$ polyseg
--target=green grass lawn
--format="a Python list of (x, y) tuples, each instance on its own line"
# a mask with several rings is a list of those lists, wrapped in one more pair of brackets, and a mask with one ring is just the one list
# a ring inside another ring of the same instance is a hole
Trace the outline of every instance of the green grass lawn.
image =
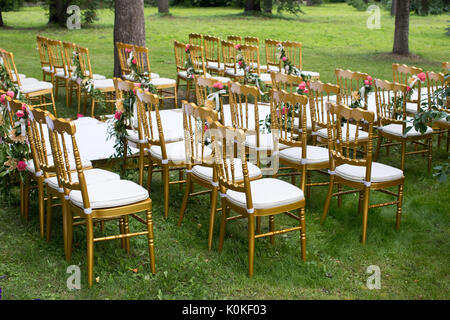
[[(95, 243), (94, 276), (100, 280), (87, 290), (85, 227), (75, 228), (72, 260), (68, 263), (64, 258), (60, 209), (55, 209), (51, 242), (40, 239), (37, 216), (36, 195), (32, 193), (31, 220), (20, 219), (17, 189), (11, 189), (9, 196), (1, 198), (0, 219), (0, 284), (3, 299), (329, 299), (448, 299), (450, 284), (450, 225), (449, 184), (438, 182), (426, 169), (426, 158), (419, 155), (407, 157), (402, 224), (399, 231), (395, 230), (395, 207), (372, 209), (369, 216), (367, 245), (363, 246), (359, 241), (361, 230), (361, 217), (357, 212), (357, 195), (345, 195), (342, 209), (333, 200), (327, 220), (323, 225), (319, 223), (327, 188), (314, 188), (307, 202), (307, 262), (301, 262), (299, 234), (291, 233), (277, 237), (273, 247), (266, 238), (256, 241), (255, 274), (251, 280), (247, 275), (247, 225), (245, 220), (229, 222), (223, 252), (217, 252), (219, 215), (217, 219), (212, 252), (207, 250), (209, 196), (191, 198), (182, 228), (176, 226), (183, 193), (177, 186), (172, 186), (169, 219), (163, 219), (162, 185), (159, 175), (155, 175), (152, 193), (155, 236), (157, 273), (153, 277), (150, 272), (146, 238), (140, 237), (131, 239), (131, 254), (126, 256), (118, 241)], [(240, 10), (224, 8), (205, 8), (197, 9), (171, 8), (172, 17), (157, 17), (155, 8), (145, 8), (147, 45), (150, 49), (152, 70), (166, 77), (175, 77), (173, 39), (186, 41), (190, 32), (213, 34), (222, 37), (233, 34), (258, 36), (262, 42), (266, 38), (301, 41), (304, 45), (303, 58), (305, 70), (319, 71), (323, 82), (335, 82), (333, 70), (337, 67), (365, 72), (382, 79), (392, 79), (391, 64), (396, 61), (440, 72), (442, 61), (449, 61), (450, 46), (449, 37), (444, 34), (448, 16), (410, 17), (410, 50), (416, 57), (397, 59), (388, 54), (393, 48), (394, 19), (386, 12), (382, 11), (380, 31), (366, 29), (367, 13), (357, 11), (345, 4), (304, 7), (305, 15), (271, 19), (243, 17)], [(0, 47), (13, 52), (19, 72), (31, 77), (41, 78), (35, 39), (37, 33), (53, 38), (76, 42), (89, 48), (94, 71), (111, 77), (113, 69), (113, 11), (100, 10), (100, 20), (91, 27), (72, 31), (47, 27), (45, 11), (38, 8), (28, 8), (19, 12), (5, 13), (4, 18), (8, 28), (0, 30)], [(66, 268), (72, 264), (80, 265), (82, 275), (82, 290), (68, 291)], [(378, 265), (381, 271), (381, 290), (369, 290), (366, 285), (369, 265)], [(399, 167), (399, 149), (394, 148), (389, 157), (382, 150), (380, 162)], [(433, 166), (449, 160), (444, 146), (438, 148), (434, 143)], [(58, 101), (58, 111), (65, 116), (73, 116), (77, 110), (64, 108), (63, 89)], [(278, 227), (290, 225), (290, 220), (281, 217), (275, 221)], [(370, 201), (388, 200), (387, 196), (374, 194)], [(119, 230), (114, 223), (107, 223), (105, 232)], [(136, 171), (129, 170), (127, 178), (137, 181)], [(263, 220), (264, 231), (269, 223)]]

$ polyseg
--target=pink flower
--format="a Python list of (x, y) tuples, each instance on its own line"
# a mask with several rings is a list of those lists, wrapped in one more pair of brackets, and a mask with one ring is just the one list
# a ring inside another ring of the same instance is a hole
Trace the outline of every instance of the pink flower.
[(310, 90), (306, 89), (303, 91), (305, 94), (309, 92), (309, 91)]
[(149, 89), (147, 88), (144, 89), (145, 92), (149, 92)]
[(190, 44), (186, 44), (185, 49), (186, 54), (190, 49), (191, 45)]
[(24, 102), (21, 107), (21, 108), (24, 112), (26, 109), (26, 105)]
[(285, 115), (287, 114), (288, 110), (286, 107), (283, 107), (282, 110), (282, 114)]
[(206, 123), (204, 126), (204, 131), (208, 131), (209, 129), (208, 125)]
[(219, 89), (223, 89), (223, 84), (220, 82), (216, 82), (213, 86), (214, 88)]
[(368, 76), (367, 79), (368, 81), (372, 81), (374, 79), (370, 76)]
[(121, 121), (120, 120), (122, 116), (122, 112), (116, 112), (114, 116), (117, 121)]
[(31, 122), (29, 120), (27, 123), (27, 126), (31, 126)]
[(15, 94), (13, 91), (9, 90), (6, 94), (12, 99), (14, 98)]
[(136, 89), (133, 89), (133, 94), (136, 95)]
[(80, 113), (78, 113), (77, 116), (77, 118), (81, 118), (85, 116), (84, 115)]
[(303, 90), (305, 90), (306, 86), (306, 83), (305, 82), (301, 82), (298, 87), (298, 89)]
[(21, 110), (20, 110), (16, 112), (16, 116), (19, 118), (22, 118), (24, 116), (24, 112)]
[(0, 96), (0, 102), (3, 104), (7, 103), (6, 102), (6, 94), (4, 94)]
[(365, 85), (369, 85), (368, 86), (372, 83), (368, 80), (364, 80)]
[(133, 64), (137, 64), (137, 60), (135, 59), (133, 59), (132, 62)]
[(240, 50), (241, 49), (241, 45), (240, 44), (236, 44), (235, 47), (236, 50)]
[(238, 63), (241, 67), (243, 63), (243, 62), (241, 59), (239, 62), (238, 60)]
[(133, 51), (131, 49), (127, 48), (125, 50), (126, 53), (130, 53)]
[(405, 91), (410, 92), (411, 91), (411, 87), (409, 86), (407, 86), (407, 90)]
[(417, 75), (417, 76), (422, 82), (426, 80), (426, 76), (424, 72), (422, 72)]
[(18, 160), (17, 167), (18, 171), (22, 171), (26, 170), (27, 164), (25, 161), (21, 160), (19, 162)]
[(287, 59), (286, 55), (285, 57), (284, 55), (282, 58), (282, 62), (283, 60), (285, 62)]
[(142, 84), (140, 83), (134, 83), (135, 88), (136, 87), (139, 87), (140, 88)]

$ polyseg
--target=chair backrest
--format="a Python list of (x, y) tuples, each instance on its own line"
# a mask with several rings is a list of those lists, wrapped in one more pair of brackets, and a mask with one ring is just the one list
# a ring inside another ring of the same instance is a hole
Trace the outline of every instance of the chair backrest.
[[(200, 165), (210, 167), (214, 167), (214, 158), (212, 157), (210, 152), (207, 152), (207, 148), (211, 148), (212, 138), (210, 128), (211, 123), (218, 120), (218, 115), (216, 111), (206, 107), (200, 107), (193, 103), (189, 103), (186, 101), (182, 101), (183, 115), (184, 137), (186, 152), (186, 164), (189, 170), (193, 165)], [(213, 181), (217, 181), (217, 178), (213, 179)]]
[(404, 129), (407, 126), (405, 121), (407, 116), (406, 111), (406, 98), (407, 86), (400, 83), (390, 82), (386, 80), (375, 79), (375, 96), (377, 112), (377, 120), (380, 127), (386, 124), (402, 124)]
[(47, 45), (50, 64), (53, 71), (57, 73), (58, 69), (63, 69), (65, 77), (66, 76), (68, 76), (68, 72), (66, 62), (62, 41), (48, 39), (47, 41)]
[(331, 102), (340, 103), (340, 91), (338, 86), (328, 83), (325, 84), (318, 80), (311, 80), (309, 87), (309, 103), (311, 118), (312, 132), (317, 132), (317, 130), (327, 127), (327, 118), (326, 103)]
[(72, 72), (74, 71), (73, 69), (74, 67), (72, 62), (73, 60), (73, 55), (75, 51), (76, 53), (76, 44), (71, 42), (63, 42), (63, 48), (64, 56), (66, 63), (68, 74), (69, 78), (72, 78)]
[(449, 109), (448, 101), (450, 101), (450, 97), (446, 97), (446, 101), (442, 101), (442, 103), (439, 103), (439, 99), (435, 99), (438, 97), (434, 97), (436, 90), (448, 90), (450, 83), (450, 78), (445, 79), (445, 75), (442, 73), (436, 73), (429, 70), (426, 74), (427, 78), (427, 82), (428, 104), (430, 108), (433, 103), (440, 109)]
[(236, 74), (236, 53), (235, 44), (229, 41), (226, 41), (222, 40), (221, 42), (222, 52), (222, 56), (225, 70), (230, 69), (232, 69)]
[(292, 64), (300, 70), (302, 70), (302, 43), (298, 42), (290, 41), (283, 41), (282, 44), (284, 48), (286, 57), (287, 57)]
[(194, 69), (196, 74), (205, 74), (206, 72), (206, 68), (204, 60), (204, 51), (202, 46), (194, 45), (190, 45), (189, 50), (189, 52), (192, 63)]
[[(392, 64), (393, 78), (393, 82), (404, 84), (408, 86), (410, 79), (413, 75), (417, 75), (423, 72), (422, 68), (418, 68), (413, 66), (408, 66), (404, 64)], [(421, 80), (416, 82), (418, 92), (417, 99), (412, 99), (411, 97), (407, 97), (407, 102), (413, 103), (417, 103), (417, 109), (419, 112), (421, 101), (421, 87), (422, 89)]]
[(19, 87), (21, 87), (21, 82), (18, 71), (17, 70), (14, 59), (14, 54), (5, 50), (1, 50), (0, 53), (3, 60), (3, 64), (10, 80)]
[(149, 57), (149, 51), (147, 47), (134, 45), (134, 56), (137, 62), (137, 67), (138, 71), (142, 74), (147, 74), (149, 78), (150, 76), (151, 78), (151, 71)]
[(251, 45), (249, 45), (243, 44), (245, 45), (241, 45), (241, 51), (247, 66), (250, 67), (250, 72), (253, 72), (258, 74), (259, 75), (261, 74), (260, 67), (260, 58), (259, 47)]
[(138, 124), (139, 138), (151, 145), (158, 145), (161, 147), (162, 159), (168, 159), (167, 157), (166, 146), (161, 118), (159, 108), (159, 99), (158, 95), (138, 89), (136, 91), (137, 95), (138, 117), (139, 119)]
[(277, 130), (278, 139), (279, 143), (293, 147), (302, 147), (302, 158), (306, 160), (307, 137), (306, 106), (308, 102), (307, 96), (295, 93), (291, 93), (281, 90), (272, 89), (270, 93), (271, 99), (271, 127), (272, 131)]
[(186, 44), (183, 43), (176, 40), (174, 40), (175, 64), (176, 63), (177, 72), (186, 70), (186, 64), (185, 66), (187, 59), (186, 48)]
[(231, 42), (235, 44), (241, 44), (242, 40), (242, 37), (238, 35), (230, 35), (228, 36), (227, 37), (227, 41)]
[[(139, 128), (139, 123), (138, 110), (137, 105), (133, 103), (137, 99), (135, 98), (130, 100), (131, 105), (124, 106), (124, 99), (130, 96), (135, 97), (133, 92), (136, 88), (132, 81), (119, 79), (114, 77), (113, 80), (115, 89), (116, 103), (116, 112), (120, 112), (123, 113), (127, 112), (132, 113), (131, 123), (126, 123), (126, 125), (132, 128)], [(138, 139), (144, 139), (141, 135)]]
[(81, 46), (77, 45), (76, 50), (78, 54), (78, 58), (80, 63), (81, 72), (83, 76), (83, 78), (90, 77), (88, 78), (93, 79), (93, 75), (92, 70), (89, 53), (89, 49)]
[(336, 82), (340, 89), (340, 96), (342, 100), (342, 103), (349, 106), (358, 98), (361, 98), (361, 104), (364, 109), (367, 109), (368, 104), (367, 99), (367, 95), (360, 97), (360, 90), (364, 85), (364, 81), (367, 80), (368, 74), (366, 73), (356, 72), (349, 70), (337, 69), (335, 70), (336, 78)]
[(121, 70), (122, 77), (123, 76), (131, 73), (131, 70), (127, 63), (127, 60), (129, 56), (130, 52), (132, 52), (135, 48), (135, 46), (131, 44), (127, 44), (120, 42), (116, 42), (116, 46), (118, 54)]
[[(221, 89), (215, 88), (216, 83), (222, 83), (213, 78), (209, 78), (203, 75), (195, 77), (197, 105), (203, 107), (207, 107), (211, 109), (214, 109), (219, 112), (220, 121), (223, 121), (224, 117), (223, 102), (223, 94), (217, 94), (217, 96), (210, 96), (214, 93), (212, 92), (216, 92)], [(208, 96), (212, 97), (209, 100), (208, 97)]]
[(269, 39), (265, 39), (265, 43), (266, 63), (267, 67), (277, 67), (279, 72), (281, 69), (281, 62), (279, 56), (278, 44), (281, 44), (281, 41)]
[(220, 38), (213, 36), (209, 35), (205, 35), (203, 36), (204, 42), (205, 62), (207, 67), (209, 62), (215, 62), (219, 64), (220, 64), (221, 59), (220, 58)]
[(259, 38), (251, 36), (248, 36), (244, 37), (244, 44), (255, 46), (258, 46), (259, 48)]
[[(330, 155), (330, 170), (334, 171), (336, 167), (342, 164), (346, 164), (366, 167), (365, 181), (369, 183), (371, 175), (373, 133), (374, 113), (360, 108), (351, 108), (342, 104), (328, 103), (327, 108), (328, 122), (327, 120), (328, 143), (328, 147)], [(368, 140), (367, 149), (365, 153), (358, 152), (358, 145), (360, 141), (359, 137), (362, 130), (363, 124), (367, 128)], [(355, 131), (350, 130), (350, 125), (356, 125)], [(352, 132), (352, 139), (348, 136)], [(344, 138), (343, 133), (347, 136)]]
[(48, 54), (47, 44), (48, 38), (39, 35), (38, 34), (36, 38), (37, 44), (37, 48), (39, 55), (41, 66), (42, 67), (50, 67), (49, 55)]
[(303, 82), (304, 82), (303, 78), (301, 76), (291, 75), (285, 73), (277, 72), (271, 72), (272, 87), (276, 89), (277, 90), (284, 90), (290, 92), (297, 92), (297, 89), (299, 85)]
[(242, 129), (247, 133), (255, 133), (257, 136), (257, 146), (259, 146), (259, 121), (258, 102), (260, 95), (258, 88), (254, 86), (244, 85), (237, 82), (230, 82), (228, 86), (229, 87), (230, 101), (230, 106), (232, 125), (233, 127)]
[(195, 45), (199, 46), (203, 46), (203, 36), (202, 34), (194, 33), (190, 33), (189, 36), (189, 43)]
[(442, 68), (444, 73), (448, 73), (450, 69), (450, 62), (443, 62), (442, 64)]

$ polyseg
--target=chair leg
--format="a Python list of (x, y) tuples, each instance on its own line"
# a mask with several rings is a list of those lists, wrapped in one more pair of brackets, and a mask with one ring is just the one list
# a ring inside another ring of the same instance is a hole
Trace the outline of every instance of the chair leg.
[(95, 99), (91, 97), (91, 117), (94, 118), (95, 110)]
[(325, 221), (329, 208), (331, 200), (333, 194), (334, 182), (334, 175), (330, 175), (330, 179), (329, 188), (326, 200), (325, 199), (325, 203), (321, 220), (321, 224), (322, 223)]
[[(124, 220), (122, 216), (119, 220), (119, 231), (121, 235), (125, 234), (124, 225)], [(126, 245), (125, 244), (125, 239), (123, 238), (120, 239), (121, 244), (121, 248), (124, 249), (125, 249)]]
[(149, 248), (150, 264), (152, 274), (156, 273), (155, 263), (154, 242), (153, 222), (152, 219), (152, 211), (151, 209), (146, 211), (147, 226), (148, 234), (148, 244)]
[(175, 103), (175, 108), (178, 108), (178, 88), (176, 87), (174, 87), (174, 95), (175, 99), (174, 97)]
[(431, 171), (432, 165), (432, 138), (431, 138), (429, 139), (428, 140), (428, 173), (432, 172)]
[(77, 99), (77, 112), (80, 113), (81, 113), (81, 87), (79, 86), (78, 85), (76, 89)]
[(144, 153), (144, 146), (141, 144), (139, 144), (139, 165), (139, 185), (143, 185), (144, 167), (144, 162), (145, 158)]
[(93, 223), (91, 215), (87, 215), (86, 220), (86, 226), (87, 248), (87, 257), (88, 279), (88, 284), (89, 288), (91, 288), (93, 284), (93, 273), (94, 255), (94, 251), (93, 230)]
[(400, 184), (398, 188), (398, 201), (397, 205), (396, 222), (396, 229), (399, 230), (400, 226), (401, 217), (402, 211), (403, 193), (403, 184)]
[(363, 212), (362, 231), (362, 236), (361, 240), (362, 244), (365, 244), (366, 240), (367, 232), (367, 224), (368, 218), (369, 204), (370, 192), (370, 188), (368, 187), (364, 187), (364, 193)]
[(170, 180), (169, 171), (169, 166), (165, 164), (162, 165), (163, 170), (164, 198), (164, 216), (167, 220), (168, 217), (169, 209), (169, 184)]
[(226, 204), (225, 198), (224, 200), (222, 197), (222, 210), (221, 221), (219, 238), (219, 242), (218, 251), (221, 252), (223, 248), (224, 239), (226, 226), (228, 212), (229, 210)]
[(47, 220), (46, 231), (46, 240), (49, 241), (50, 241), (51, 232), (52, 216), (52, 196), (49, 191), (49, 187), (47, 187), (47, 209), (46, 216)]
[(44, 190), (43, 179), (38, 178), (38, 208), (40, 224), (40, 232), (41, 238), (44, 238)]
[(65, 207), (66, 217), (66, 226), (67, 234), (66, 239), (67, 237), (67, 242), (66, 261), (69, 261), (71, 258), (72, 249), (73, 235), (73, 217), (72, 212), (67, 201), (63, 201), (63, 206)]
[(403, 172), (404, 171), (404, 167), (406, 154), (406, 140), (402, 140), (401, 153), (401, 164), (400, 168)]
[(52, 92), (50, 92), (51, 99), (52, 103), (52, 109), (55, 117), (57, 117), (57, 112), (56, 107), (55, 98)]
[(190, 95), (190, 82), (191, 81), (187, 80), (186, 89), (186, 95), (185, 97), (186, 101), (189, 101)]
[[(179, 181), (185, 180), (184, 179), (184, 169), (182, 170), (178, 170), (179, 176)], [(180, 182), (179, 184), (179, 190), (181, 191), (183, 190), (183, 186)]]
[(378, 136), (376, 150), (374, 158), (374, 161), (377, 161), (381, 147), (382, 141), (383, 138), (381, 134), (379, 132)]
[(217, 198), (218, 192), (218, 188), (214, 187), (211, 194), (211, 204), (209, 224), (208, 243), (208, 250), (211, 250), (214, 230), (214, 225), (216, 213)]
[(153, 172), (153, 160), (152, 162), (150, 155), (148, 158), (148, 164), (147, 181), (147, 189), (150, 194), (151, 191), (152, 178)]
[(249, 277), (253, 277), (254, 265), (254, 258), (255, 238), (255, 218), (253, 214), (249, 214), (248, 217), (248, 240), (249, 244), (248, 259), (248, 265)]
[(261, 232), (261, 220), (262, 220), (260, 216), (256, 217), (256, 225), (255, 230), (256, 228), (255, 232), (256, 234), (260, 234)]
[[(123, 218), (124, 222), (124, 234), (129, 234), (129, 221), (128, 216), (124, 216)], [(131, 238), (127, 237), (125, 239), (124, 237), (125, 243), (125, 250), (128, 255), (130, 252), (130, 239)]]
[[(275, 220), (273, 215), (270, 215), (269, 218), (269, 228), (270, 232), (273, 232), (275, 229), (275, 223), (274, 219)], [(275, 237), (276, 236), (272, 235), (270, 237), (270, 242), (273, 246), (275, 238)]]
[(191, 189), (192, 179), (191, 181), (191, 176), (188, 172), (187, 177), (187, 179), (184, 196), (183, 199), (180, 211), (180, 214), (179, 219), (177, 225), (180, 227), (182, 223), (187, 205)]
[(66, 107), (69, 108), (69, 85), (68, 80), (65, 80), (65, 86), (66, 102)]
[(305, 213), (305, 209), (304, 207), (299, 209), (300, 223), (301, 228), (300, 232), (301, 252), (301, 256), (303, 261), (306, 261), (306, 232)]

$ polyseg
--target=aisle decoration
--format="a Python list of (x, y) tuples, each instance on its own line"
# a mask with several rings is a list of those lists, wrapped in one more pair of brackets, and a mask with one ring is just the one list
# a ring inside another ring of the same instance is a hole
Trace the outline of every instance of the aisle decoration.
[(426, 74), (423, 72), (420, 73), (416, 75), (412, 75), (408, 80), (407, 91), (406, 99), (411, 99), (412, 94), (413, 94), (418, 87), (418, 85), (419, 81), (422, 85), (425, 82), (426, 78)]
[(155, 86), (151, 83), (151, 75), (147, 72), (140, 72), (137, 64), (137, 60), (134, 56), (134, 54), (132, 50), (128, 48), (124, 50), (129, 54), (128, 60), (127, 58), (127, 63), (131, 71), (129, 78), (130, 81), (140, 84), (139, 87), (143, 89), (152, 93), (157, 94), (157, 90)]
[(278, 43), (277, 46), (278, 53), (277, 54), (278, 59), (282, 61), (283, 65), (283, 70), (289, 75), (301, 76), (303, 80), (310, 80), (311, 76), (304, 73), (296, 67), (291, 62), (286, 55), (284, 47), (282, 43)]
[(186, 44), (185, 48), (186, 56), (185, 66), (187, 77), (190, 79), (194, 79), (195, 75), (200, 73), (195, 69), (195, 68), (192, 61), (192, 54), (190, 50), (191, 48), (191, 44)]
[(265, 95), (264, 92), (266, 92), (266, 88), (263, 82), (260, 78), (258, 74), (256, 73), (251, 72), (251, 70), (250, 66), (246, 64), (245, 58), (243, 54), (242, 53), (241, 46), (242, 45), (238, 44), (234, 46), (237, 52), (236, 59), (239, 69), (244, 71), (244, 83), (247, 84), (255, 84), (258, 88), (261, 95), (264, 99)]
[(205, 106), (207, 107), (214, 108), (217, 112), (221, 112), (220, 97), (222, 95), (228, 94), (228, 92), (227, 85), (222, 83), (223, 82), (217, 81), (219, 82), (214, 83), (213, 88), (210, 90), (208, 87), (208, 95), (205, 102)]
[(364, 108), (362, 104), (362, 99), (366, 100), (366, 99), (368, 95), (373, 89), (372, 85), (373, 83), (373, 78), (369, 75), (365, 81), (364, 79), (364, 85), (357, 91), (353, 91), (352, 94), (352, 101), (350, 105), (351, 108)]

